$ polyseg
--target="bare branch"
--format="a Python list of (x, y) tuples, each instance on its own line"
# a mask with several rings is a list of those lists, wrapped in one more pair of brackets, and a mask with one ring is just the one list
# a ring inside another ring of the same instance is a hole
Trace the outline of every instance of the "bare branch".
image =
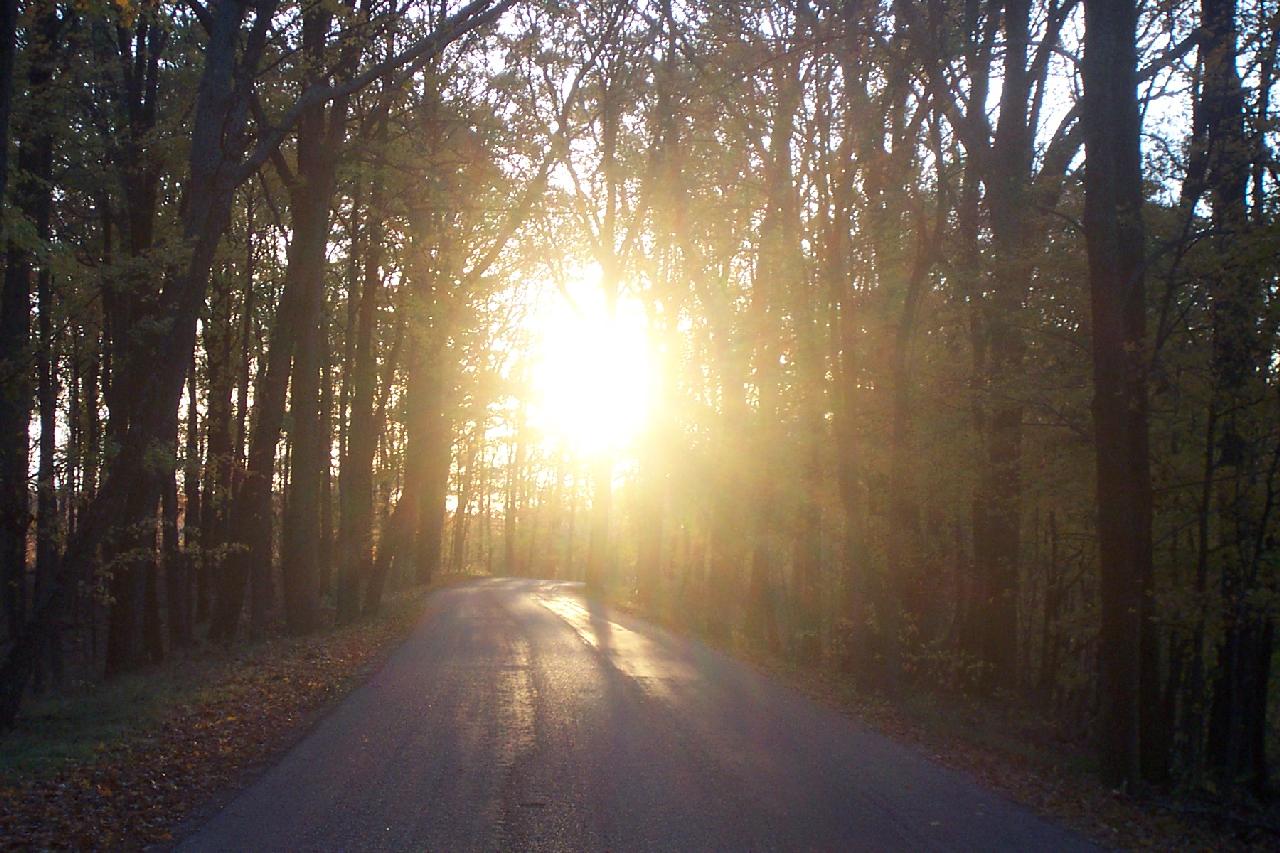
[(267, 160), (307, 110), (319, 104), (356, 93), (377, 79), (400, 69), (415, 70), (446, 47), (468, 32), (496, 20), (516, 0), (501, 0), (490, 7), (490, 0), (475, 0), (451, 17), (440, 27), (402, 51), (373, 65), (354, 77), (339, 83), (314, 85), (305, 90), (285, 113), (278, 124), (266, 127), (254, 149), (234, 174), (238, 182), (243, 180)]

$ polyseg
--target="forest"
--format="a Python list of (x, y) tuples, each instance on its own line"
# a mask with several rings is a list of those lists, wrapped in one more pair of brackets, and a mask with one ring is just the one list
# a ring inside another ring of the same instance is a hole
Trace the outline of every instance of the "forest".
[(183, 0), (0, 0), (0, 188), (4, 252), (0, 346), (0, 728), (13, 725), (27, 702), (73, 681), (107, 681), (202, 647), (368, 619), (390, 593), (458, 573), (572, 579), (714, 641), (733, 641), (889, 694), (911, 685), (1032, 705), (1093, 745), (1106, 784), (1267, 800), (1280, 750), (1280, 679), (1272, 667), (1280, 602), (1280, 114), (1272, 100), (1280, 26), (1277, 0)]

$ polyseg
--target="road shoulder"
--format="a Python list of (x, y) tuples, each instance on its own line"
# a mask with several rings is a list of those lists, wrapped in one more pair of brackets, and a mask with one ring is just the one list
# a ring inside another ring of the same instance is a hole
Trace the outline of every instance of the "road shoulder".
[(608, 603), (618, 611), (724, 653), (825, 706), (923, 754), (939, 764), (964, 773), (985, 786), (1110, 850), (1143, 848), (1237, 850), (1275, 849), (1280, 840), (1276, 821), (1254, 809), (1209, 808), (1191, 798), (1128, 793), (1105, 788), (1092, 773), (1092, 756), (1085, 742), (1064, 737), (1058, 728), (1027, 703), (1004, 698), (982, 701), (966, 696), (916, 688), (893, 697), (859, 688), (852, 679), (825, 665), (804, 665), (754, 649), (737, 637), (724, 640), (706, 636), (625, 596), (612, 595)]
[(395, 597), (377, 618), (303, 637), (270, 639), (221, 649), (210, 646), (118, 681), (35, 703), (2, 742), (7, 758), (0, 774), (0, 846), (22, 848), (167, 846), (216, 810), (277, 760), (355, 687), (367, 679), (418, 623), (427, 591), (418, 590)]

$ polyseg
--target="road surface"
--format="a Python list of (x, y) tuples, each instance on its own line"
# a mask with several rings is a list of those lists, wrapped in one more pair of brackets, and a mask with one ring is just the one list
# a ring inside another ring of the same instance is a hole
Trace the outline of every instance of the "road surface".
[(440, 590), (430, 597), (421, 623), (372, 678), (343, 701), (276, 765), (180, 845), (183, 850), (425, 849), (430, 850), (1090, 850), (1086, 842), (995, 793), (699, 644), (585, 601), (576, 585), (550, 581), (488, 579)]

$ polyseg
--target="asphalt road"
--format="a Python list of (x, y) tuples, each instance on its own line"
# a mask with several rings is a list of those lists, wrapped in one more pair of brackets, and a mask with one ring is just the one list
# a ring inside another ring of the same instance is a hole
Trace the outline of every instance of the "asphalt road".
[(431, 850), (1090, 850), (1085, 841), (918, 754), (699, 644), (583, 600), (576, 584), (494, 578), (440, 590), (430, 597), (421, 624), (376, 674), (332, 711), (274, 767), (181, 845), (182, 850), (426, 849)]

